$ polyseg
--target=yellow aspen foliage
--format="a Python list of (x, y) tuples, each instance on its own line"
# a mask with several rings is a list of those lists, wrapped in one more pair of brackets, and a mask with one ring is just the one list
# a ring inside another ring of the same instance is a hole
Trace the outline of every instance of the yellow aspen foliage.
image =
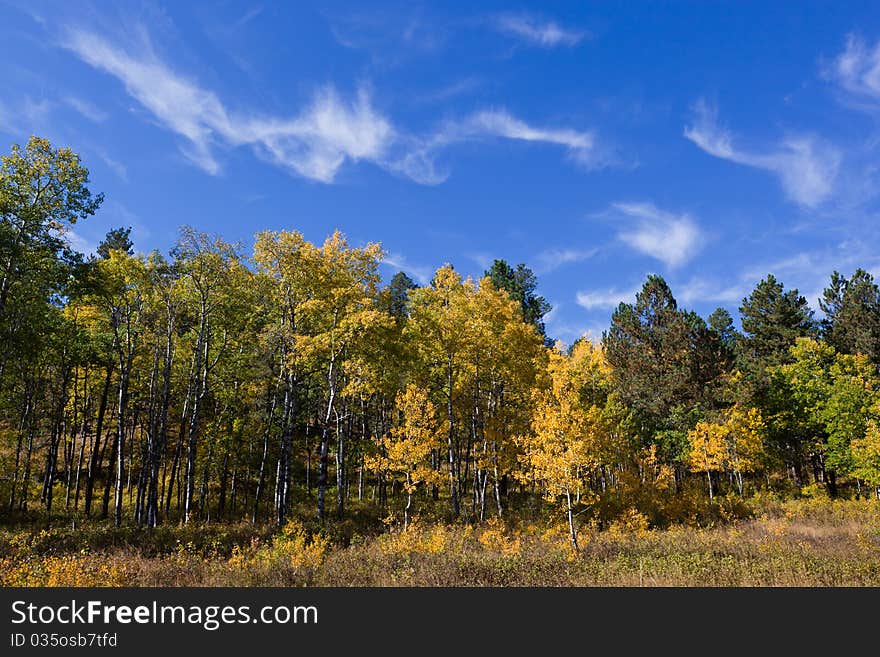
[(674, 485), (675, 479), (675, 471), (673, 467), (662, 462), (658, 454), (656, 445), (651, 445), (640, 452), (637, 458), (639, 469), (642, 473), (643, 480), (642, 485), (654, 491), (664, 491), (669, 489)]
[(574, 524), (573, 509), (578, 492), (582, 503), (593, 498), (583, 491), (583, 477), (587, 471), (597, 465), (596, 450), (598, 432), (601, 425), (601, 408), (584, 399), (584, 384), (602, 365), (601, 352), (588, 341), (582, 339), (567, 358), (557, 347), (550, 352), (548, 369), (550, 381), (549, 389), (535, 393), (531, 432), (517, 439), (521, 450), (520, 462), (525, 467), (518, 475), (523, 482), (539, 481), (543, 487), (544, 497), (549, 501), (563, 500), (568, 517), (571, 544), (577, 550), (577, 532)]
[(472, 370), (468, 356), (473, 348), (474, 338), (474, 316), (472, 300), (477, 288), (472, 279), (464, 280), (449, 264), (437, 270), (430, 286), (413, 290), (409, 298), (410, 319), (404, 331), (405, 340), (413, 347), (417, 378), (437, 393), (437, 398), (445, 404), (446, 454), (448, 485), (452, 516), (458, 517), (460, 510), (458, 494), (458, 461), (455, 448), (456, 428), (455, 404), (467, 388)]
[(765, 453), (764, 446), (765, 422), (759, 410), (755, 408), (744, 409), (738, 404), (729, 409), (720, 423), (700, 422), (689, 433), (690, 448), (689, 459), (691, 472), (705, 472), (709, 483), (710, 500), (713, 496), (711, 472), (730, 471), (734, 476), (741, 495), (743, 488), (742, 475), (760, 469)]
[(728, 467), (735, 475), (740, 494), (742, 494), (742, 474), (754, 472), (761, 468), (765, 454), (764, 439), (766, 424), (759, 410), (755, 408), (744, 409), (739, 406), (734, 406), (729, 412), (725, 424), (727, 428), (728, 454), (727, 459)]
[(492, 518), (487, 523), (487, 527), (478, 535), (478, 541), (484, 546), (490, 550), (500, 553), (505, 556), (513, 556), (520, 553), (520, 538), (517, 536), (509, 536), (504, 523), (500, 519)]
[(728, 426), (704, 422), (700, 422), (689, 432), (690, 450), (689, 457), (691, 472), (705, 472), (707, 476), (710, 500), (713, 498), (713, 490), (711, 472), (723, 471), (727, 452), (727, 438), (729, 431)]
[(429, 465), (428, 458), (433, 450), (442, 449), (444, 433), (436, 408), (425, 390), (411, 384), (396, 397), (396, 407), (401, 416), (401, 422), (387, 433), (376, 440), (379, 453), (368, 457), (365, 463), (367, 469), (401, 479), (407, 500), (404, 510), (404, 529), (408, 528), (413, 494), (421, 483), (441, 484), (443, 477)]

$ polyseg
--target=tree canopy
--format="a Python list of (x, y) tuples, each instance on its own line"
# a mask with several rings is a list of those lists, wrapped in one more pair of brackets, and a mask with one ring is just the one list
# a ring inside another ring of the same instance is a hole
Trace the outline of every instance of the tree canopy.
[(15, 146), (0, 166), (0, 356), (0, 491), (9, 512), (83, 513), (151, 528), (166, 522), (246, 521), (284, 526), (297, 510), (310, 509), (317, 524), (347, 517), (351, 504), (374, 504), (392, 526), (410, 527), (424, 508), (454, 521), (539, 513), (562, 520), (572, 547), (578, 549), (579, 523), (626, 513), (661, 519), (668, 513), (693, 514), (718, 499), (768, 489), (790, 493), (821, 484), (831, 495), (862, 494), (878, 484), (880, 293), (870, 274), (858, 269), (848, 280), (834, 271), (820, 305), (825, 317), (817, 323), (804, 297), (768, 274), (741, 303), (741, 332), (730, 310), (720, 307), (706, 319), (679, 304), (664, 277), (650, 274), (635, 298), (616, 307), (600, 343), (581, 337), (569, 345), (551, 343), (542, 319), (550, 309), (530, 268), (497, 260), (481, 279), (464, 276), (447, 263), (423, 286), (400, 271), (384, 283), (378, 269), (384, 253), (379, 243), (353, 244), (338, 230), (316, 244), (295, 230), (257, 232), (252, 249), (185, 225), (168, 253), (139, 251), (127, 227), (112, 228), (90, 258), (70, 245), (69, 226), (98, 212), (103, 196), (90, 192), (88, 174), (76, 154), (34, 137), (24, 149)]

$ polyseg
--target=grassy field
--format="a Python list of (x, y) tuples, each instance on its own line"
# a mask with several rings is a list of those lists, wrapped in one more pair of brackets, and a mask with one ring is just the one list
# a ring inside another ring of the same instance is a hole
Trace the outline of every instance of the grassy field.
[(565, 527), (491, 521), (478, 525), (452, 525), (421, 521), (405, 532), (358, 533), (356, 519), (347, 524), (320, 528), (292, 520), (281, 533), (248, 525), (166, 526), (150, 532), (133, 528), (116, 530), (103, 524), (37, 530), (21, 524), (0, 529), (0, 583), (5, 586), (523, 586), (880, 586), (880, 501), (802, 499), (783, 502), (754, 502), (752, 517), (706, 527), (675, 525), (662, 529), (649, 529), (646, 517), (634, 512), (605, 528), (582, 527), (579, 552), (571, 550)]

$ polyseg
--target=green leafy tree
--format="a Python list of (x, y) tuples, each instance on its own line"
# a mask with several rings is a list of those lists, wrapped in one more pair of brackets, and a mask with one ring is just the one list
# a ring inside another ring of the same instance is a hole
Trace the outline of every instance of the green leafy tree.
[(82, 259), (70, 249), (66, 236), (72, 225), (96, 212), (103, 200), (103, 195), (93, 195), (88, 186), (90, 173), (82, 164), (78, 155), (68, 148), (55, 148), (45, 139), (33, 136), (24, 148), (13, 143), (10, 154), (0, 157), (0, 346), (0, 382), (8, 361), (11, 348), (26, 349), (22, 339), (40, 339), (33, 322), (43, 312), (36, 307), (56, 301), (64, 293), (75, 267)]
[(876, 497), (880, 501), (880, 423), (873, 419), (869, 421), (865, 436), (853, 440), (852, 446), (854, 466), (854, 475), (874, 488)]
[(794, 452), (803, 454), (808, 457), (816, 472), (825, 480), (832, 495), (837, 493), (836, 476), (850, 474), (854, 467), (851, 446), (852, 439), (864, 436), (879, 384), (873, 368), (865, 355), (838, 354), (831, 345), (808, 338), (799, 338), (790, 351), (792, 362), (771, 369), (776, 385), (776, 395), (787, 402), (775, 417), (777, 439)]

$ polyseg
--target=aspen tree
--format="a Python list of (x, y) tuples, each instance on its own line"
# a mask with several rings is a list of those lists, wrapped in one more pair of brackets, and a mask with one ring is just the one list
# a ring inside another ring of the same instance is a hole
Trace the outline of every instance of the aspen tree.
[(411, 384), (395, 398), (395, 406), (401, 419), (387, 434), (376, 439), (378, 454), (367, 458), (367, 467), (377, 473), (384, 472), (401, 479), (406, 497), (404, 512), (404, 531), (409, 527), (413, 494), (421, 483), (433, 483), (439, 478), (437, 472), (430, 467), (429, 457), (432, 451), (442, 446), (444, 435), (442, 423), (437, 410), (426, 391)]
[(590, 401), (591, 383), (607, 374), (607, 368), (602, 351), (587, 340), (578, 340), (569, 356), (562, 354), (558, 346), (549, 352), (549, 388), (535, 393), (535, 409), (533, 413), (530, 432), (518, 437), (523, 468), (518, 475), (522, 481), (538, 480), (542, 484), (545, 498), (553, 503), (563, 499), (573, 549), (578, 550), (577, 529), (574, 518), (576, 499), (583, 505), (593, 502), (594, 495), (585, 489), (584, 473), (598, 465), (597, 457), (602, 408)]

